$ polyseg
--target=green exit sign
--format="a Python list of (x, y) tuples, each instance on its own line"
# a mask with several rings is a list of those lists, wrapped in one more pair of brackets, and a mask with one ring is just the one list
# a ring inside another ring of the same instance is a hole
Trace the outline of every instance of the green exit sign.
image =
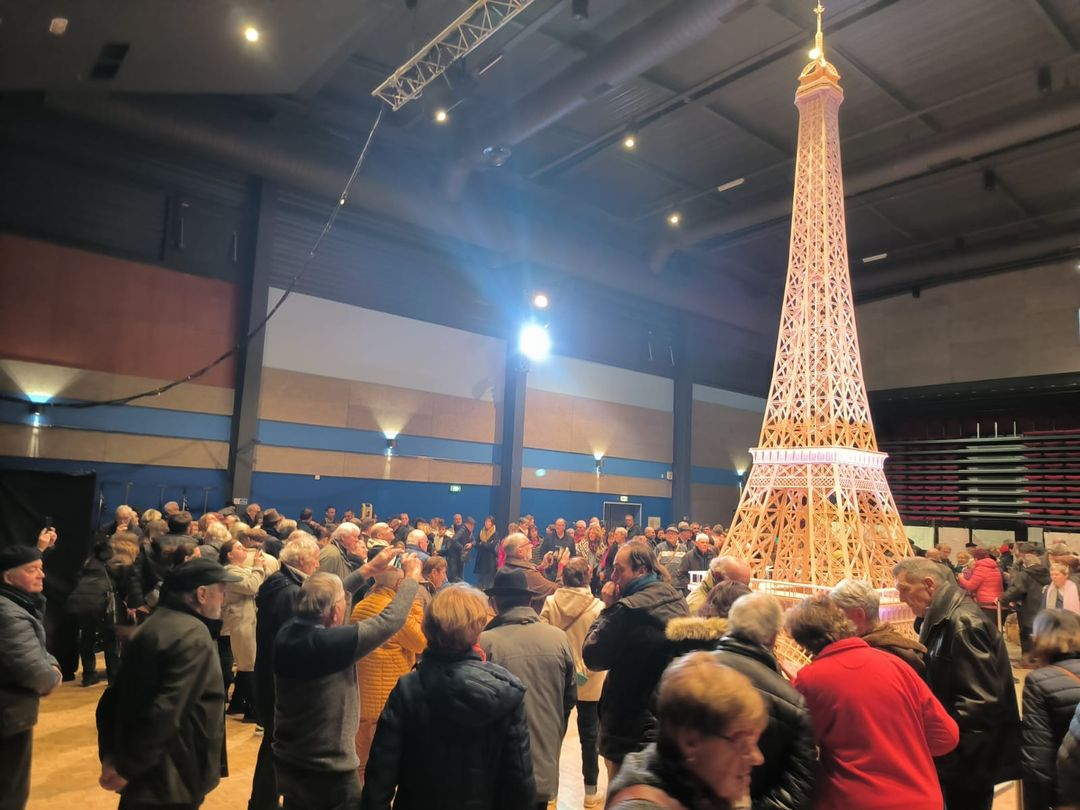
[(449, 493), (458, 493), (462, 491), (462, 486), (459, 484), (449, 484)]

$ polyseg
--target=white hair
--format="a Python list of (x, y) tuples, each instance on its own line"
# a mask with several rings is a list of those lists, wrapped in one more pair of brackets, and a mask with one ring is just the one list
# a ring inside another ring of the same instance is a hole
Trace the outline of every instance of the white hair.
[(360, 529), (357, 525), (350, 522), (343, 522), (336, 527), (333, 532), (331, 538), (332, 540), (336, 540), (346, 535), (357, 537), (360, 535)]
[(529, 542), (525, 535), (521, 533), (512, 533), (503, 540), (502, 547), (507, 558), (511, 559), (516, 558), (519, 554), (521, 547), (525, 544)]
[(867, 581), (845, 578), (832, 588), (829, 594), (830, 600), (842, 610), (862, 609), (869, 623), (876, 625), (879, 619), (880, 594)]
[(728, 627), (731, 634), (746, 638), (767, 647), (773, 644), (779, 632), (783, 614), (779, 601), (772, 595), (760, 592), (754, 592), (740, 597), (731, 605), (728, 617)]
[(705, 533), (699, 533), (695, 535), (694, 541), (702, 541), (709, 542), (710, 540), (709, 536)]
[(305, 563), (314, 564), (318, 561), (320, 549), (313, 537), (304, 533), (305, 537), (290, 540), (286, 543), (279, 556), (280, 562), (296, 568), (303, 568)]

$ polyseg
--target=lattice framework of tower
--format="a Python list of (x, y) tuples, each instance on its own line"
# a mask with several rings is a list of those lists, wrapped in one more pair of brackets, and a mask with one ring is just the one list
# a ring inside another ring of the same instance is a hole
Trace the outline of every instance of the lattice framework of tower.
[(820, 3), (815, 47), (799, 79), (795, 100), (800, 115), (788, 269), (772, 380), (758, 447), (750, 449), (754, 460), (722, 552), (749, 559), (757, 577), (830, 586), (846, 576), (863, 579), (880, 588), (892, 586), (891, 567), (909, 553), (909, 545), (883, 470), (885, 455), (878, 451), (862, 372), (848, 261), (838, 115), (843, 96), (837, 69), (825, 58)]

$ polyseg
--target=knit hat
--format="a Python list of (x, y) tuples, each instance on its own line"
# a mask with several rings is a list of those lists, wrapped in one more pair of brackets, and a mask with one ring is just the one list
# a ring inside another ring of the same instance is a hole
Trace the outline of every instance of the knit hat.
[(42, 553), (36, 546), (16, 545), (0, 549), (0, 573), (37, 561), (42, 560)]

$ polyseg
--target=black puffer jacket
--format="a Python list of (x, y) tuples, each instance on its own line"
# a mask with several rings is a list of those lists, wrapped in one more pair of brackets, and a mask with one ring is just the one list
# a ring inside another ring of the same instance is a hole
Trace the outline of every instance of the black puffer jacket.
[(1061, 804), (1071, 806), (1080, 804), (1080, 705), (1074, 714), (1067, 733), (1057, 755), (1058, 794)]
[[(418, 669), (402, 677), (392, 691), (378, 723), (367, 768), (361, 810), (413, 810), (527, 810), (536, 804), (528, 726), (524, 706), (525, 686), (502, 666), (485, 662), (476, 651), (452, 654), (428, 649)], [(433, 766), (424, 766), (421, 751), (438, 751)]]
[(600, 754), (619, 763), (626, 754), (640, 749), (656, 738), (656, 722), (652, 695), (670, 659), (670, 643), (665, 635), (666, 626), (671, 619), (689, 614), (685, 597), (670, 585), (657, 580), (622, 598), (604, 610), (593, 624), (583, 644), (582, 656), (587, 667), (594, 671), (608, 670), (600, 701)]
[(96, 547), (93, 554), (86, 560), (79, 575), (78, 581), (66, 600), (65, 609), (68, 614), (98, 617), (108, 616), (115, 621), (115, 595), (116, 585), (106, 563), (111, 556), (111, 549), (106, 545)]
[(813, 724), (805, 700), (782, 676), (772, 653), (760, 645), (741, 637), (725, 636), (719, 643), (714, 654), (717, 661), (747, 676), (765, 700), (769, 715), (769, 724), (757, 743), (765, 761), (753, 769), (751, 777), (751, 797), (754, 810), (791, 810), (811, 806), (811, 796), (816, 778), (817, 758)]
[(1026, 808), (1043, 810), (1055, 806), (1055, 789), (1057, 778), (1056, 758), (1058, 750), (1066, 735), (1080, 699), (1080, 653), (1054, 661), (1051, 665), (1039, 668), (1029, 675), (1024, 683), (1021, 760), (1024, 774), (1024, 799)]
[(960, 743), (953, 752), (935, 760), (942, 783), (953, 781), (969, 782), (976, 773), (992, 780), (992, 784), (1019, 778), (1019, 716), (1011, 668), (1003, 639), (976, 604), (957, 586), (944, 584), (935, 592), (921, 627), (920, 640), (926, 648), (926, 680), (934, 694), (959, 727)]
[(1018, 604), (1018, 622), (1030, 631), (1036, 616), (1044, 607), (1043, 588), (1050, 582), (1049, 571), (1046, 565), (1039, 563), (1019, 570), (1013, 575), (1009, 586), (999, 598), (999, 602), (1004, 605), (1014, 602)]

